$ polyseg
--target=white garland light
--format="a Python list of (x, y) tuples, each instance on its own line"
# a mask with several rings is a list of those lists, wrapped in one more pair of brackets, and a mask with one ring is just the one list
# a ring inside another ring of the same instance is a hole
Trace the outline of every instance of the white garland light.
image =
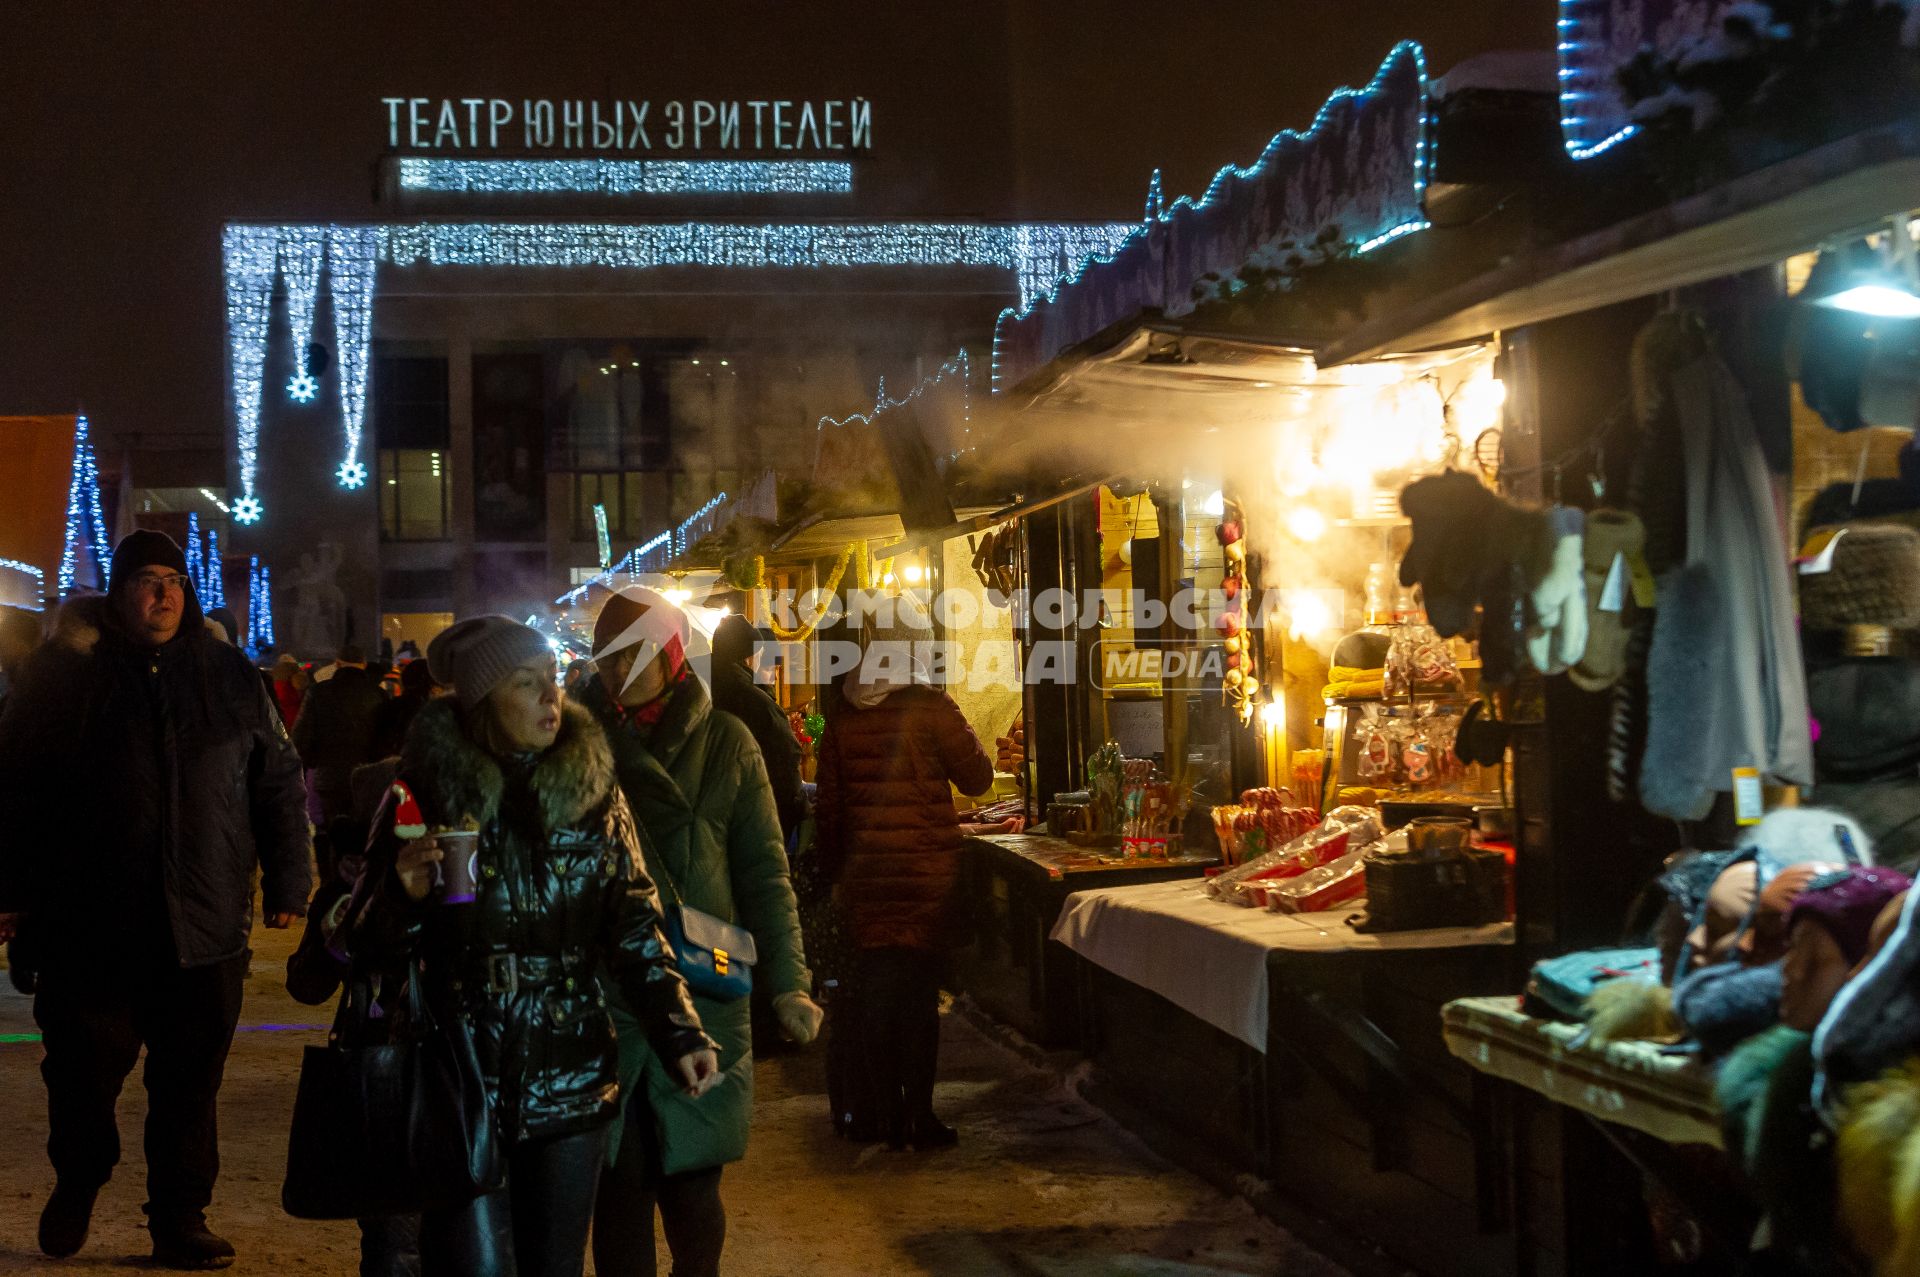
[[(322, 253), (332, 302), (346, 448), (335, 478), (349, 489), (363, 485), (368, 477), (360, 456), (367, 410), (375, 275), (380, 262), (401, 266), (668, 268), (976, 267), (1014, 271), (1022, 305), (1026, 305), (1073, 264), (1113, 253), (1137, 227), (1134, 223), (1023, 224), (817, 223), (759, 225), (728, 223), (627, 224), (422, 223), (393, 226), (228, 226), (222, 243), (227, 285), (230, 372), (235, 406), (241, 496), (233, 502), (233, 518), (244, 526), (257, 523), (265, 511), (256, 491), (263, 374), (276, 266), (304, 280), (320, 278)], [(305, 384), (289, 384), (289, 392), (300, 398)]]
[(325, 240), (324, 228), (304, 226), (286, 228), (279, 237), (277, 265), (285, 282), (288, 318), (296, 370), (286, 387), (288, 395), (297, 402), (308, 403), (318, 396), (318, 381), (310, 373), (307, 362), (314, 326)]
[(366, 414), (371, 352), (372, 308), (379, 237), (374, 227), (335, 227), (326, 232), (327, 256), (336, 339), (335, 353), (346, 439), (345, 458), (336, 475), (342, 485), (351, 489), (365, 485), (368, 470), (358, 459)]
[(685, 161), (584, 159), (487, 160), (404, 158), (399, 161), (399, 186), (404, 190), (450, 193), (559, 193), (679, 195), (843, 194), (853, 190), (853, 163), (846, 161), (803, 160), (769, 161), (701, 160)]
[(930, 223), (776, 224), (703, 223), (627, 224), (423, 223), (381, 227), (382, 258), (397, 266), (577, 267), (592, 266), (625, 269), (685, 267), (755, 268), (896, 266), (1001, 268), (1015, 271), (1023, 305), (1059, 274), (1063, 264), (1114, 250), (1137, 227), (1135, 223), (1053, 224), (934, 224)]
[(225, 267), (230, 379), (236, 420), (241, 499), (235, 504), (235, 517), (244, 524), (258, 521), (262, 511), (255, 490), (258, 460), (258, 440), (272, 293), (280, 231), (274, 227), (227, 226), (223, 233), (223, 262)]
[(77, 570), (77, 552), (84, 538), (94, 562), (98, 579), (104, 584), (110, 568), (110, 551), (107, 528), (101, 504), (99, 475), (96, 456), (90, 441), (90, 424), (84, 415), (77, 418), (63, 549), (57, 580), (58, 590), (63, 596), (74, 587)]
[(208, 528), (205, 553), (203, 557), (204, 582), (200, 590), (202, 607), (207, 610), (226, 607), (224, 584), (217, 528)]

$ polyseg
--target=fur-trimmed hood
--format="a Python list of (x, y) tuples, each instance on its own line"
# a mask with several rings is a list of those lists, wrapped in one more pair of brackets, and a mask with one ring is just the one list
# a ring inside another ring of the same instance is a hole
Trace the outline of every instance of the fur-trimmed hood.
[[(403, 749), (399, 774), (413, 786), (430, 819), (449, 824), (469, 815), (485, 826), (497, 815), (506, 784), (500, 763), (469, 735), (451, 698), (429, 702), (416, 716)], [(572, 827), (607, 801), (615, 785), (614, 761), (604, 733), (585, 707), (569, 701), (563, 705), (560, 731), (553, 745), (536, 760), (530, 783), (539, 803), (542, 828), (547, 831)]]

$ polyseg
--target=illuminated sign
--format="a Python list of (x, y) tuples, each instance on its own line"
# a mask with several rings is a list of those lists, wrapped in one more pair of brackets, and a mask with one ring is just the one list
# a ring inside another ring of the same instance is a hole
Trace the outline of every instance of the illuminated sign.
[(855, 153), (872, 149), (872, 111), (869, 99), (642, 100), (387, 97), (380, 100), (385, 110), (388, 148), (407, 151), (742, 152)]

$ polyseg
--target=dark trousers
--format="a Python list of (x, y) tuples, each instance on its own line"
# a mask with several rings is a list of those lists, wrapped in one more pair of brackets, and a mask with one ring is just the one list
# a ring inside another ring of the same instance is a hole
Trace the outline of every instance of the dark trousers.
[(859, 1008), (860, 1040), (872, 1101), (872, 1111), (883, 1132), (894, 1133), (918, 1119), (931, 1117), (939, 1043), (939, 1001), (941, 961), (936, 953), (887, 947), (859, 953), (855, 991)]
[(507, 1182), (503, 1188), (452, 1211), (429, 1212), (421, 1217), (419, 1232), (421, 1274), (432, 1277), (581, 1277), (607, 1135), (605, 1126), (573, 1135), (519, 1143), (508, 1154)]
[(240, 1009), (248, 956), (205, 967), (182, 970), (170, 954), (153, 953), (125, 963), (111, 974), (79, 976), (59, 967), (41, 973), (34, 1009), (45, 1051), (42, 1071), (48, 1094), (49, 1156), (60, 1183), (85, 1189), (107, 1182), (122, 1153), (114, 1108), (123, 1085), (145, 1045), (144, 1085), (149, 1096), (144, 1145), (148, 1169), (148, 1217), (159, 1228), (199, 1224), (210, 1202), (219, 1167), (216, 1101)]
[(660, 1159), (652, 1112), (637, 1100), (628, 1104), (629, 1119), (615, 1165), (604, 1172), (593, 1231), (593, 1252), (597, 1277), (657, 1277), (654, 1219), (657, 1207), (672, 1258), (672, 1277), (717, 1277), (725, 1238), (726, 1216), (720, 1193), (721, 1166), (672, 1175), (659, 1173)]
[(362, 1219), (358, 1221), (361, 1234), (359, 1277), (419, 1277), (421, 1269), (419, 1250), (419, 1218), (416, 1214)]

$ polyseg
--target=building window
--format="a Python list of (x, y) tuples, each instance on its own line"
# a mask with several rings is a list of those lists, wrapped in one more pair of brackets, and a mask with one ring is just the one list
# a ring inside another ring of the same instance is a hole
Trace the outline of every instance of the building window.
[(448, 537), (448, 486), (445, 453), (435, 449), (381, 449), (379, 457), (382, 538), (395, 541), (438, 540)]
[(642, 475), (638, 473), (588, 472), (572, 474), (571, 537), (576, 542), (592, 542), (598, 538), (594, 510), (596, 504), (605, 505), (610, 537), (616, 542), (635, 539), (646, 531), (642, 495)]

